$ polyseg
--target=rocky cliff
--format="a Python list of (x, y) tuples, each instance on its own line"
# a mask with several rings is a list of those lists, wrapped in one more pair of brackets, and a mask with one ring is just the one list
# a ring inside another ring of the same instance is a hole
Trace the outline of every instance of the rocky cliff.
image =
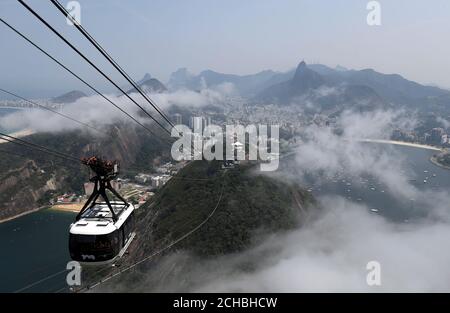
[[(183, 280), (184, 270), (197, 261), (216, 258), (220, 256), (234, 254), (247, 249), (263, 240), (268, 235), (289, 230), (302, 225), (312, 218), (317, 207), (313, 196), (298, 185), (270, 178), (258, 172), (252, 164), (242, 164), (231, 169), (222, 169), (220, 162), (194, 161), (187, 165), (177, 176), (173, 178), (147, 203), (137, 210), (137, 219), (136, 236), (125, 257), (116, 262), (116, 268), (112, 267), (92, 270), (86, 268), (84, 282), (89, 285), (138, 262), (139, 266), (102, 285), (97, 291), (159, 291), (158, 286), (165, 286), (164, 281), (178, 278)], [(192, 256), (187, 259), (170, 258), (174, 253)], [(170, 263), (170, 267), (165, 269), (166, 259)], [(140, 261), (152, 256), (145, 263)]]
[[(81, 163), (71, 162), (11, 143), (5, 143), (1, 145), (0, 172), (0, 220), (10, 218), (36, 209), (49, 203), (49, 199), (54, 195), (69, 192), (82, 193), (83, 183), (89, 179), (89, 172)], [(170, 145), (164, 144), (160, 139), (150, 136), (142, 130), (123, 125), (112, 126), (107, 130), (110, 135), (102, 137), (94, 137), (90, 134), (80, 131), (65, 133), (41, 133), (22, 138), (25, 140), (61, 152), (80, 158), (95, 155), (99, 155), (108, 159), (120, 161), (122, 169), (131, 173), (150, 169), (155, 158), (159, 157), (168, 158)]]

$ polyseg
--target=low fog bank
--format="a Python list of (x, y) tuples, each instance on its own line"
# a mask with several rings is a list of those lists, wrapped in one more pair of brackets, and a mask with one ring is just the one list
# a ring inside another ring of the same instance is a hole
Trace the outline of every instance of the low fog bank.
[[(98, 128), (120, 122), (134, 123), (131, 119), (99, 95), (80, 98), (73, 103), (64, 105), (63, 109), (61, 113), (82, 122)], [(37, 132), (57, 132), (68, 131), (82, 128), (86, 130), (86, 127), (44, 109), (32, 109), (30, 110), (18, 110), (17, 112), (0, 117), (0, 128), (17, 130), (26, 129), (31, 129)], [(223, 84), (210, 89), (206, 88), (199, 91), (181, 90), (170, 93), (150, 94), (151, 99), (157, 104), (159, 108), (167, 112), (173, 104), (179, 107), (197, 108), (208, 105), (216, 105), (222, 103), (227, 95), (232, 94), (234, 89), (233, 85), (227, 84)], [(152, 121), (148, 118), (144, 117), (142, 111), (125, 96), (106, 95), (107, 98), (142, 123), (148, 123)], [(161, 120), (161, 118), (155, 110), (145, 101), (143, 97), (135, 93), (130, 96), (153, 116)]]
[[(311, 224), (286, 235), (270, 237), (260, 246), (233, 258), (210, 262), (209, 267), (200, 266), (193, 272), (191, 291), (207, 292), (212, 291), (222, 292), (235, 291), (265, 292), (356, 291), (370, 292), (379, 291), (391, 292), (404, 291), (450, 291), (450, 269), (448, 265), (450, 258), (450, 252), (445, 248), (450, 234), (449, 224), (441, 222), (430, 223), (426, 220), (413, 224), (393, 224), (376, 215), (368, 213), (368, 209), (339, 197), (321, 198), (321, 204), (326, 209), (323, 215)], [(368, 286), (366, 282), (366, 264), (371, 261), (378, 261), (381, 265), (381, 286)], [(237, 270), (236, 264), (241, 262), (253, 262), (256, 268), (249, 272)], [(223, 268), (218, 273), (213, 268)], [(212, 272), (206, 272), (204, 268), (210, 268)]]
[[(415, 121), (405, 117), (401, 112), (379, 111), (364, 113), (345, 112), (336, 123), (341, 129), (341, 135), (337, 135), (329, 128), (310, 126), (305, 131), (305, 142), (299, 146), (294, 161), (278, 173), (264, 173), (276, 178), (293, 179), (302, 183), (304, 174), (311, 173), (321, 180), (342, 173), (357, 178), (366, 175), (373, 176), (386, 186), (386, 193), (401, 200), (416, 199), (416, 207), (427, 214), (407, 223), (394, 223), (379, 215), (371, 213), (368, 207), (360, 202), (354, 202), (337, 195), (319, 196), (320, 215), (299, 229), (287, 233), (268, 236), (259, 244), (242, 253), (225, 256), (212, 260), (201, 260), (183, 252), (178, 252), (166, 257), (155, 267), (143, 273), (142, 280), (134, 286), (137, 291), (241, 292), (307, 292), (318, 291), (393, 292), (450, 291), (450, 252), (446, 247), (450, 236), (449, 193), (445, 191), (422, 191), (415, 187), (404, 174), (407, 158), (396, 150), (386, 146), (358, 143), (357, 139), (368, 138), (387, 139), (395, 127), (413, 127)], [(369, 286), (365, 280), (369, 271), (365, 268), (370, 261), (378, 261), (381, 266), (381, 286)]]
[[(182, 251), (170, 254), (146, 270), (136, 270), (132, 279), (101, 288), (97, 291), (113, 291), (123, 290), (145, 292), (337, 292), (423, 292), (450, 291), (450, 252), (446, 248), (450, 232), (450, 226), (447, 222), (423, 220), (408, 224), (397, 224), (389, 222), (377, 215), (368, 212), (367, 207), (348, 201), (341, 197), (326, 197), (321, 199), (320, 204), (324, 209), (318, 218), (302, 228), (287, 233), (266, 236), (262, 243), (244, 252), (205, 261)], [(369, 272), (365, 267), (369, 261), (378, 261), (381, 266), (381, 286), (369, 286), (366, 282), (366, 277)]]

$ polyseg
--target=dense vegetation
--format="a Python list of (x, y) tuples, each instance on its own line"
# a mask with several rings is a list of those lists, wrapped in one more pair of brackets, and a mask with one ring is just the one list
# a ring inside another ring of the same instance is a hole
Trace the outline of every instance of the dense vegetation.
[[(83, 194), (83, 183), (89, 180), (89, 170), (79, 162), (70, 161), (13, 143), (1, 143), (0, 148), (0, 219), (10, 217), (47, 204), (54, 195), (73, 192), (79, 194)], [(21, 139), (60, 152), (79, 158), (97, 155), (113, 160), (120, 160), (123, 172), (131, 176), (135, 173), (143, 170), (150, 171), (155, 159), (168, 160), (170, 146), (157, 137), (150, 136), (143, 129), (136, 129), (122, 125), (115, 125), (104, 130), (110, 134), (103, 136), (95, 136), (83, 131), (78, 131), (55, 133), (38, 133)]]
[(447, 152), (440, 153), (435, 157), (437, 162), (442, 165), (448, 167), (450, 167), (450, 152), (447, 151)]
[(205, 220), (217, 204), (221, 194), (223, 195), (215, 213), (208, 222), (192, 235), (178, 244), (178, 248), (187, 249), (199, 255), (207, 256), (235, 252), (243, 249), (251, 243), (258, 231), (271, 232), (293, 228), (304, 218), (299, 212), (298, 204), (293, 200), (297, 193), (304, 208), (309, 208), (313, 202), (312, 197), (297, 186), (286, 184), (252, 172), (253, 167), (249, 164), (237, 166), (232, 169), (222, 170), (220, 162), (195, 161), (186, 166), (177, 178), (172, 179), (156, 196), (153, 200), (139, 209), (140, 220), (139, 231), (141, 235), (139, 246), (141, 252), (148, 252), (154, 250), (156, 245), (164, 245), (184, 235)]

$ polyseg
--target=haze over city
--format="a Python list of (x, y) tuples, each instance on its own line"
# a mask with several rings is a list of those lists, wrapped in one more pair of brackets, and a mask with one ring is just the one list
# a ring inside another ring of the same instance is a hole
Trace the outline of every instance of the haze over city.
[[(450, 89), (449, 65), (450, 45), (446, 39), (450, 30), (448, 15), (450, 4), (447, 0), (436, 0), (431, 7), (428, 2), (417, 0), (381, 1), (382, 26), (368, 26), (366, 22), (368, 1), (354, 0), (323, 1), (273, 0), (226, 1), (214, 2), (197, 0), (187, 1), (139, 0), (126, 2), (115, 0), (86, 1), (80, 0), (82, 22), (90, 31), (127, 70), (134, 77), (141, 77), (147, 72), (165, 83), (170, 74), (183, 66), (195, 73), (207, 69), (233, 74), (251, 74), (267, 69), (285, 71), (294, 68), (302, 58), (309, 63), (321, 63), (332, 67), (339, 65), (352, 69), (372, 68), (383, 73), (397, 73), (409, 79), (427, 84), (435, 84)], [(4, 42), (0, 53), (0, 71), (5, 74), (0, 77), (0, 84), (6, 88), (16, 90), (23, 89), (26, 96), (49, 97), (73, 89), (86, 89), (5, 28), (0, 27), (0, 37)], [(114, 90), (86, 65), (80, 64), (79, 59), (30, 15), (22, 11), (20, 4), (13, 0), (5, 0), (0, 3), (0, 11), (7, 20), (15, 23), (18, 29), (27, 29), (29, 36), (39, 43), (45, 42), (47, 48), (71, 66), (80, 69), (88, 80), (96, 83), (106, 92)], [(102, 65), (107, 65), (83, 40), (75, 30), (67, 25), (64, 18), (52, 11), (51, 4), (33, 0), (29, 3), (74, 42)]]

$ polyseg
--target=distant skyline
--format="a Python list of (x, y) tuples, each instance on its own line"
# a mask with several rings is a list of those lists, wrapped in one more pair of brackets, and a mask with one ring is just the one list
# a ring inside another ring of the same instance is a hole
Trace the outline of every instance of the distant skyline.
[[(194, 73), (207, 69), (230, 74), (250, 74), (265, 70), (286, 71), (293, 68), (303, 59), (308, 63), (319, 63), (334, 67), (338, 65), (353, 69), (372, 68), (383, 73), (396, 73), (423, 84), (434, 84), (450, 90), (450, 44), (447, 38), (450, 33), (450, 0), (423, 1), (419, 0), (380, 1), (382, 26), (367, 26), (367, 0), (308, 1), (304, 0), (236, 0), (218, 1), (196, 0), (135, 0), (131, 1), (109, 0), (79, 0), (81, 7), (81, 23), (137, 81), (147, 72), (164, 82), (168, 80), (170, 73), (184, 66)], [(0, 86), (28, 97), (49, 97), (76, 89), (90, 92), (80, 83), (0, 23)], [(116, 92), (113, 88), (15, 0), (1, 0), (0, 5), (0, 16), (46, 49), (104, 92)], [(67, 25), (65, 20), (49, 1), (27, 0), (28, 4), (40, 13), (72, 42), (96, 62), (121, 85), (127, 85), (124, 79), (107, 64), (81, 35), (74, 28)], [(65, 6), (68, 1), (60, 0)]]

